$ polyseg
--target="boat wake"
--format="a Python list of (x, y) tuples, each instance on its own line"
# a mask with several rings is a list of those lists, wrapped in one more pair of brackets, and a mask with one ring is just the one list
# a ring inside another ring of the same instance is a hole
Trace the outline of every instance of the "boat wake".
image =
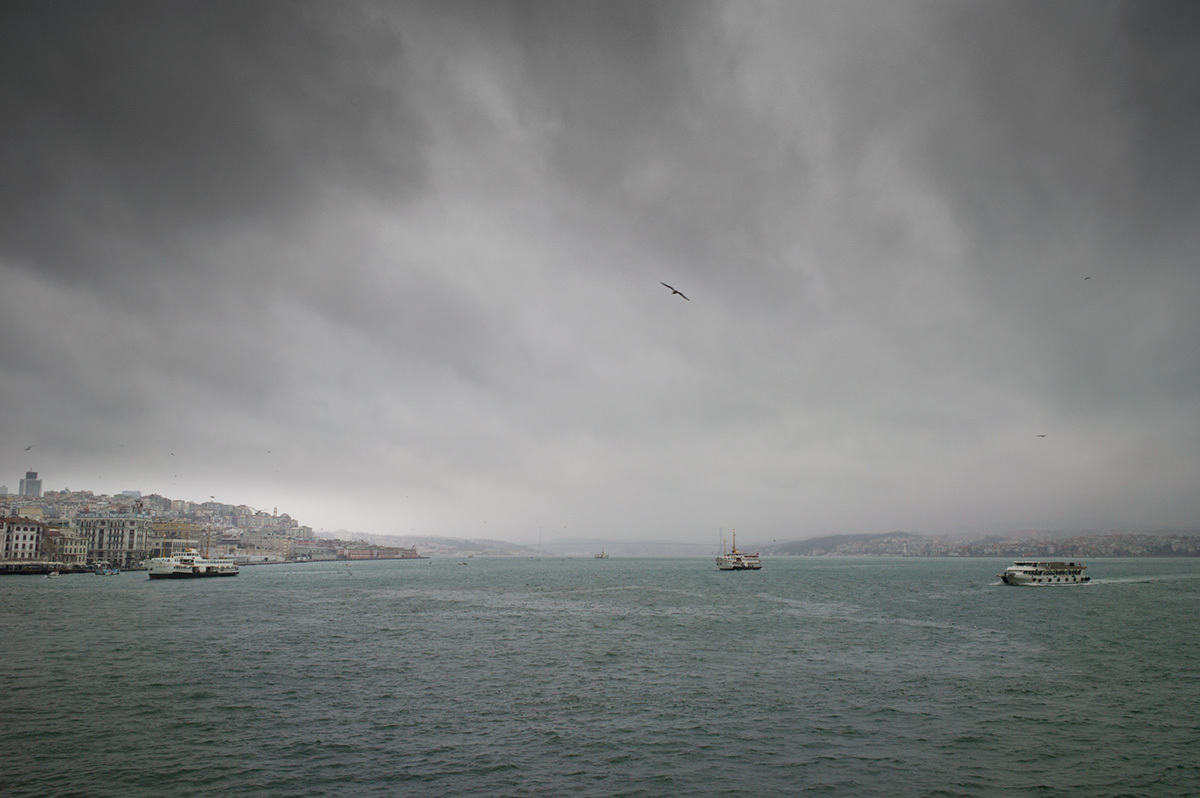
[(1126, 584), (1138, 584), (1183, 581), (1200, 579), (1200, 573), (1192, 573), (1190, 574), (1175, 574), (1149, 575), (1125, 577), (1112, 577), (1096, 578), (1092, 580), (1092, 584), (1111, 584), (1115, 585)]

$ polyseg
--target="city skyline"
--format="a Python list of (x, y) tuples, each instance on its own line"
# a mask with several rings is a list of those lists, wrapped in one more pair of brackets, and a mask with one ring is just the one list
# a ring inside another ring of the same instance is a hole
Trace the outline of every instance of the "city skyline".
[(1200, 268), (1200, 190), (1198, 8), (1185, 2), (813, 3), (216, 3), (183, 7), (158, 3), (6, 3), (0, 81), (9, 122), (0, 133), (0, 470), (104, 492), (238, 498), (251, 507), (282, 507), (315, 529), (535, 542), (541, 536), (708, 540), (723, 526), (762, 540), (914, 529), (1194, 528), (1200, 521)]
[[(239, 533), (248, 528), (265, 529), (293, 539), (314, 538), (342, 542), (355, 540), (382, 546), (407, 546), (416, 543), (442, 554), (489, 551), (494, 554), (535, 553), (557, 556), (576, 556), (593, 548), (618, 552), (624, 556), (707, 556), (727, 545), (734, 530), (721, 530), (718, 541), (704, 535), (677, 540), (609, 537), (581, 538), (543, 538), (525, 543), (502, 539), (449, 536), (365, 533), (350, 529), (315, 529), (276, 507), (269, 511), (234, 500), (219, 500), (212, 496), (203, 501), (127, 490), (117, 494), (97, 494), (87, 489), (48, 490), (45, 495), (13, 495), (0, 485), (0, 500), (8, 499), (9, 520), (26, 518), (47, 526), (78, 532), (79, 518), (70, 507), (93, 519), (109, 516), (176, 519), (201, 513), (224, 522), (206, 529)], [(977, 528), (928, 533), (897, 530), (876, 533), (763, 539), (752, 542), (766, 554), (913, 556), (987, 556), (1052, 555), (1065, 549), (1079, 556), (1194, 556), (1200, 539), (1200, 527), (1183, 528), (1067, 529), (990, 530)], [(247, 528), (246, 519), (251, 516), (263, 523)], [(92, 497), (87, 506), (80, 504), (81, 496)], [(25, 516), (29, 508), (38, 510)]]

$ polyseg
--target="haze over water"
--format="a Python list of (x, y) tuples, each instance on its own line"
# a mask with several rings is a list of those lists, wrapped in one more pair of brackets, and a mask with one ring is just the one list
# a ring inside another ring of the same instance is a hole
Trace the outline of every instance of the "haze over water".
[(1090, 586), (1013, 589), (998, 584), (999, 560), (770, 558), (760, 573), (723, 573), (705, 559), (476, 559), (246, 567), (237, 579), (152, 582), (144, 575), (1, 578), (0, 745), (5, 753), (0, 792), (7, 796), (360, 796), (1081, 795), (1181, 795), (1196, 792), (1200, 779), (1195, 753), (1200, 733), (1200, 563), (1190, 559), (1089, 560)]

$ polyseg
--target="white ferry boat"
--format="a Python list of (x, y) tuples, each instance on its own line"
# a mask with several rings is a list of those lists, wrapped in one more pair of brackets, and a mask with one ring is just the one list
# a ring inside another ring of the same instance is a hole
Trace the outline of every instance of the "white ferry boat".
[(188, 549), (183, 552), (168, 558), (154, 558), (150, 560), (147, 568), (150, 579), (214, 577), (219, 576), (236, 576), (240, 572), (236, 561), (227, 558), (209, 559), (201, 555), (194, 549)]
[(1039, 561), (1026, 560), (1015, 562), (998, 575), (1005, 585), (1059, 585), (1082, 584), (1090, 581), (1090, 577), (1084, 574), (1087, 565), (1078, 562), (1056, 561)]
[(716, 560), (719, 570), (757, 570), (763, 567), (758, 553), (750, 553), (740, 552), (736, 547), (736, 531), (734, 531), (732, 545), (730, 551), (725, 552), (722, 540), (722, 554)]

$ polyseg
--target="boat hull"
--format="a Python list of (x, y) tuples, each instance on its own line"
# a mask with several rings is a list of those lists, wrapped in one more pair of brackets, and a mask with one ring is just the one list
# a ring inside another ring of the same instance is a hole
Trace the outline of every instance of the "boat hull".
[(225, 571), (205, 571), (201, 572), (181, 571), (173, 571), (169, 572), (149, 572), (149, 579), (178, 579), (201, 578), (215, 577), (238, 576), (238, 571), (227, 572)]
[(1091, 578), (1086, 576), (1080, 577), (1069, 577), (1057, 578), (1052, 580), (1048, 579), (1044, 581), (1021, 576), (1016, 576), (1001, 574), (1000, 579), (1004, 584), (1012, 586), (1046, 586), (1087, 584)]

